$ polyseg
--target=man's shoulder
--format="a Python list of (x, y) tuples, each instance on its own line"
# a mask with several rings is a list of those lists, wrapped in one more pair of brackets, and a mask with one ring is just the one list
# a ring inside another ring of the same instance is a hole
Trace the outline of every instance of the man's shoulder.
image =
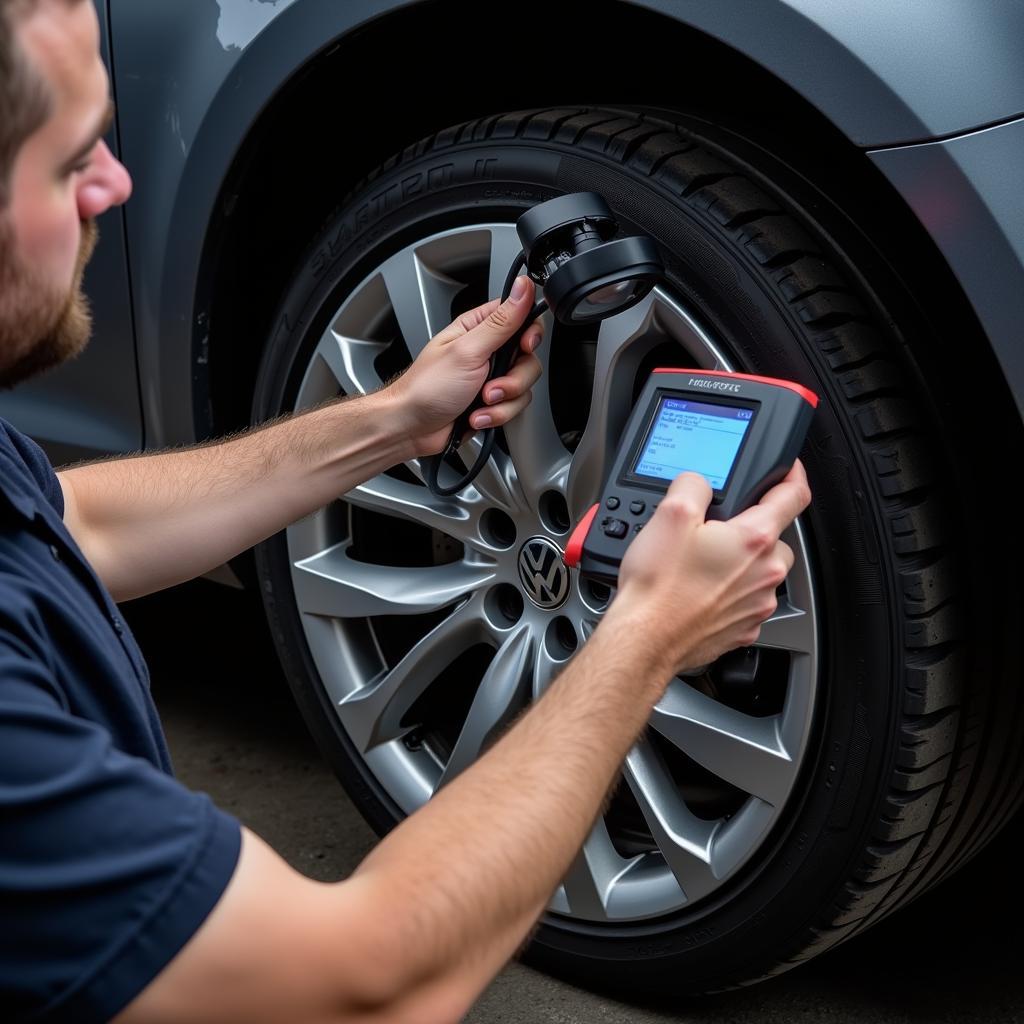
[(40, 493), (62, 518), (64, 513), (63, 491), (52, 464), (42, 448), (37, 442), (0, 417), (0, 498), (6, 496), (9, 502), (22, 512), (28, 515), (32, 492)]
[(8, 421), (0, 416), (0, 449), (23, 463), (31, 470), (37, 465), (44, 465), (52, 470), (52, 465), (42, 448), (31, 437), (19, 430)]
[(27, 435), (20, 431), (9, 421), (0, 416), (0, 446), (20, 454), (24, 446), (24, 441), (30, 440)]

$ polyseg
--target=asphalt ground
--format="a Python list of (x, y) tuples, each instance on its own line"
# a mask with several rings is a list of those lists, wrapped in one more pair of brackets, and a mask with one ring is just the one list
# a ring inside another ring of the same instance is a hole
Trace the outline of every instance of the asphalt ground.
[[(1020, 869), (1024, 816), (1018, 815), (999, 838), (955, 877), (864, 934), (776, 979), (724, 996), (658, 1005), (629, 1005), (585, 992), (515, 963), (502, 972), (465, 1019), (472, 1024), (657, 1024), (670, 1021), (706, 1024), (773, 1024), (777, 1022), (1006, 1022), (1024, 1021), (1024, 973), (1020, 969), (1024, 940), (1020, 930), (1024, 907)], [(300, 871), (318, 880), (339, 879), (349, 874), (374, 844), (374, 837), (320, 757), (295, 708), (262, 621), (258, 596), (199, 581), (124, 605), (124, 612), (146, 654), (178, 777), (189, 786), (203, 791), (260, 835)]]

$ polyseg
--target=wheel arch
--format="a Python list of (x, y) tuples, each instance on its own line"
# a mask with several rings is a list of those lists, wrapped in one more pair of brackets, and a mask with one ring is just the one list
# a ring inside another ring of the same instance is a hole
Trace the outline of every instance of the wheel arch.
[[(644, 54), (613, 80), (616, 95), (608, 97), (608, 60), (572, 61), (571, 76), (559, 88), (547, 74), (522, 75), (515, 55), (508, 57), (508, 75), (490, 75), (466, 89), (468, 72), (437, 72), (451, 65), (421, 41), (470, 15), (482, 39), (511, 37), (501, 11), (451, 0), (402, 4), (322, 5), (315, 0), (297, 0), (243, 51), (204, 117), (175, 196), (160, 299), (161, 322), (186, 325), (188, 343), (160, 346), (163, 421), (172, 407), (189, 412), (147, 435), (165, 441), (207, 436), (246, 426), (251, 386), (276, 305), (294, 262), (329, 212), (374, 166), (441, 127), (493, 112), (559, 101), (658, 106), (731, 125), (756, 143), (779, 148), (782, 159), (837, 203), (853, 203), (852, 214), (868, 233), (873, 222), (884, 226), (885, 260), (912, 293), (920, 280), (931, 283), (924, 291), (942, 304), (929, 312), (937, 323), (957, 323), (979, 356), (978, 371), (998, 381), (1012, 406), (1001, 372), (967, 298), (931, 237), (853, 138), (868, 138), (853, 120), (869, 81), (884, 91), (891, 120), (876, 138), (925, 130), (925, 121), (839, 39), (800, 14), (797, 24), (836, 56), (836, 76), (860, 102), (837, 104), (826, 95), (802, 96), (779, 75), (791, 74), (807, 92), (813, 79), (766, 53), (744, 53), (722, 41), (729, 33), (716, 4), (691, 4), (684, 24), (677, 8), (660, 0), (604, 0), (602, 16), (582, 20), (571, 10), (545, 14), (547, 51), (556, 67), (559, 39), (571, 40), (573, 53), (603, 53), (613, 37), (623, 52)], [(394, 107), (354, 102), (390, 67), (401, 67), (405, 81), (429, 83), (429, 87), (392, 91)], [(256, 67), (267, 88), (263, 101), (242, 94)], [(773, 38), (796, 16), (786, 3), (769, 4), (781, 20)], [(340, 130), (323, 131), (323, 117), (339, 111)], [(350, 154), (352, 139), (358, 140), (358, 157)], [(300, 53), (312, 38), (320, 46)], [(679, 51), (690, 58), (680, 69)], [(748, 26), (743, 39), (756, 41)], [(530, 10), (518, 14), (529, 25)]]

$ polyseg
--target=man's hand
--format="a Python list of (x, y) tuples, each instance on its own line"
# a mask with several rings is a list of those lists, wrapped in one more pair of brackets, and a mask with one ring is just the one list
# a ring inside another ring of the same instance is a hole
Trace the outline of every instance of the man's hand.
[[(463, 314), (432, 339), (405, 373), (385, 389), (397, 400), (403, 425), (419, 456), (435, 454), (443, 449), (455, 419), (475, 400), (486, 378), (491, 356), (519, 329), (534, 304), (534, 283), (526, 276), (518, 277), (505, 304), (496, 299)], [(522, 352), (508, 373), (488, 383), (484, 398), (488, 407), (472, 414), (471, 427), (478, 429), (506, 424), (529, 404), (532, 387), (542, 373), (539, 360), (532, 354), (544, 336), (541, 324), (532, 325), (525, 333), (521, 343)]]
[(756, 504), (728, 521), (704, 521), (713, 493), (704, 477), (692, 472), (678, 476), (643, 531), (631, 544), (622, 562), (618, 592), (606, 618), (618, 620), (625, 616), (642, 621), (646, 637), (664, 651), (671, 672), (707, 663), (728, 651), (755, 643), (762, 623), (776, 611), (776, 588), (783, 582), (795, 559), (791, 548), (778, 538), (784, 529), (808, 506), (811, 496), (803, 466), (798, 460), (786, 478), (772, 489)]

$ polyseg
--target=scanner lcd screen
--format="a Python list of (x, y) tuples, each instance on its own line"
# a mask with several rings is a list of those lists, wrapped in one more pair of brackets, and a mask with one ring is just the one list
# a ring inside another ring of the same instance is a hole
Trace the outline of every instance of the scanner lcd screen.
[(728, 479), (743, 441), (754, 415), (753, 408), (700, 402), (682, 398), (663, 397), (660, 401), (650, 430), (633, 468), (634, 475), (668, 481), (685, 471), (693, 471), (704, 475), (714, 490), (721, 491)]

